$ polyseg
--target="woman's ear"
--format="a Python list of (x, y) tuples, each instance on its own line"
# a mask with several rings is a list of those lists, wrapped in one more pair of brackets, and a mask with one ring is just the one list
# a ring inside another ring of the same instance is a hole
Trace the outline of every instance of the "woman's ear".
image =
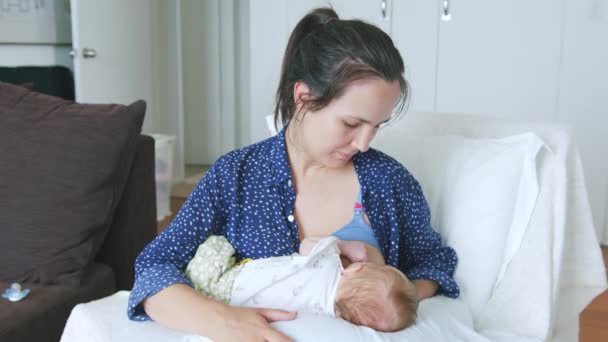
[(302, 81), (298, 81), (294, 84), (293, 91), (293, 96), (295, 104), (296, 109), (295, 113), (299, 113), (302, 112), (303, 107), (305, 104), (306, 100), (310, 99), (311, 95), (309, 87)]

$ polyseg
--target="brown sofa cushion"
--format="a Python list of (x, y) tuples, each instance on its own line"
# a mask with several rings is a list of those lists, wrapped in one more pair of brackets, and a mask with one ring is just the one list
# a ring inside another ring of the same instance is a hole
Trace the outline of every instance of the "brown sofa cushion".
[(49, 284), (68, 281), (77, 283), (84, 268), (91, 263), (105, 237), (125, 185), (134, 154), (136, 140), (141, 130), (145, 111), (145, 102), (138, 101), (129, 106), (115, 105), (85, 105), (29, 91), (24, 88), (0, 82), (0, 179), (0, 280)]
[[(110, 295), (115, 292), (113, 272), (108, 266), (101, 264), (92, 264), (83, 271), (81, 286), (77, 288), (63, 285), (24, 285), (24, 288), (30, 288), (30, 294), (23, 300), (16, 302), (10, 302), (0, 298), (0, 341), (34, 341), (38, 342), (49, 341), (59, 341), (64, 327), (72, 309), (75, 305)], [(0, 286), (4, 289), (10, 284), (0, 282)]]

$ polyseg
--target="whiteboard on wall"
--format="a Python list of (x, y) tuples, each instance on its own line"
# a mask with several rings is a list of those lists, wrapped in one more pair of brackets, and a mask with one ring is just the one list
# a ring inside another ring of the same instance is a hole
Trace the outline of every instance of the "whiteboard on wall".
[(0, 44), (71, 44), (71, 39), (70, 4), (70, 0), (0, 0)]

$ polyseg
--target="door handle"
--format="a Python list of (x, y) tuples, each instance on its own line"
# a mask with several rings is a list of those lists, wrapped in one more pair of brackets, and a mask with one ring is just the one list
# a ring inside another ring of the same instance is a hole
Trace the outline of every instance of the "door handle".
[(97, 55), (97, 53), (95, 49), (89, 48), (83, 48), (82, 52), (82, 56), (85, 58), (95, 58)]

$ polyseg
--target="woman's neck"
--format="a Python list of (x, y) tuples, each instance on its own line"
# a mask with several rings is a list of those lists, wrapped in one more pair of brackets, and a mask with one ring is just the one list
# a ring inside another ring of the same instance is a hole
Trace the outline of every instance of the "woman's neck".
[(299, 131), (300, 127), (298, 122), (292, 122), (286, 129), (285, 138), (288, 160), (294, 177), (299, 178), (317, 175), (320, 172), (327, 172), (328, 169), (323, 165), (314, 160), (310, 154), (306, 150), (301, 140), (302, 137)]

